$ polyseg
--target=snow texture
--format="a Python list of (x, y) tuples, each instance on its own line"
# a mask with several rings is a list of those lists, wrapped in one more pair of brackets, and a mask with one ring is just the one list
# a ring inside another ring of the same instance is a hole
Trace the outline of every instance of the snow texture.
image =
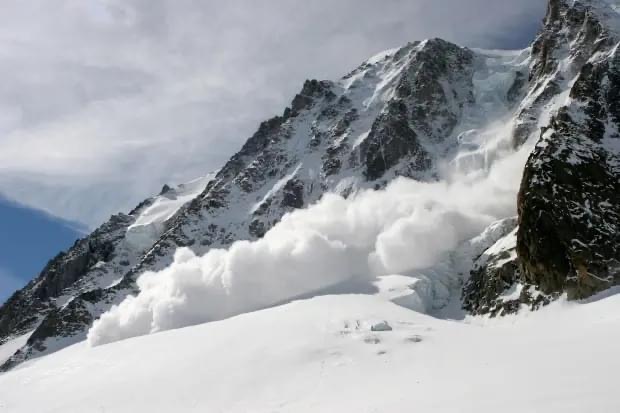
[(0, 345), (0, 364), (7, 360), (10, 357), (20, 348), (25, 345), (27, 341), (31, 334), (31, 332), (22, 335), (8, 340)]
[[(586, 304), (557, 302), (541, 311), (496, 319), (469, 318), (464, 322), (447, 321), (423, 315), (371, 295), (334, 295), (303, 300), (221, 321), (128, 340), (94, 348), (82, 342), (47, 357), (29, 361), (13, 371), (0, 376), (0, 410), (13, 413), (100, 412), (112, 413), (201, 412), (296, 412), (451, 412), (474, 413), (509, 412), (580, 413), (586, 411), (611, 412), (620, 411), (615, 374), (620, 368), (616, 345), (620, 340), (620, 294)], [(373, 324), (388, 322), (392, 331), (372, 331)]]

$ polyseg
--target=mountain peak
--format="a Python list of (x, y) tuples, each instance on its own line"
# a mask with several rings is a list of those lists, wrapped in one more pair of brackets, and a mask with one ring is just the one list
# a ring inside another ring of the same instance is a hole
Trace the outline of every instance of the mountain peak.
[(602, 29), (617, 37), (620, 32), (620, 0), (550, 0), (544, 22), (546, 27), (557, 26), (559, 22), (561, 26), (574, 26), (575, 24), (592, 17), (600, 24)]

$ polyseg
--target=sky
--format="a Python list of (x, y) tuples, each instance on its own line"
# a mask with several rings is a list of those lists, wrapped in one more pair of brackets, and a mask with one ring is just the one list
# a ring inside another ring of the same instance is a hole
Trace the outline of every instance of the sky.
[[(76, 235), (67, 221), (94, 228), (116, 212), (130, 210), (143, 199), (159, 192), (163, 184), (184, 182), (218, 169), (252, 135), (260, 121), (282, 112), (306, 78), (337, 79), (377, 52), (426, 38), (439, 37), (473, 48), (526, 48), (539, 27), (545, 8), (544, 0), (269, 0), (206, 0), (3, 0), (0, 4), (0, 73), (4, 74), (0, 87), (0, 196), (13, 202), (0, 202), (0, 275), (0, 294), (6, 283), (20, 283), (36, 274), (46, 260), (71, 243)], [(42, 244), (37, 254), (31, 246), (35, 239)], [(30, 248), (28, 256), (18, 252)]]
[(15, 204), (0, 197), (0, 222), (2, 222), (2, 231), (0, 231), (0, 304), (12, 293), (38, 274), (50, 258), (56, 255), (59, 251), (70, 247), (76, 239), (80, 237), (83, 229), (48, 215), (37, 210), (31, 209)]
[(337, 79), (375, 53), (416, 40), (437, 36), (469, 46), (492, 48), (524, 48), (534, 36), (544, 12), (544, 0), (316, 0), (224, 1), (168, 0), (5, 0), (0, 3), (0, 71), (4, 76), (0, 89), (0, 193), (12, 200), (94, 228), (113, 213), (129, 210), (146, 197), (158, 192), (163, 184), (184, 182), (217, 169), (235, 152), (265, 118), (281, 113), (306, 78)]

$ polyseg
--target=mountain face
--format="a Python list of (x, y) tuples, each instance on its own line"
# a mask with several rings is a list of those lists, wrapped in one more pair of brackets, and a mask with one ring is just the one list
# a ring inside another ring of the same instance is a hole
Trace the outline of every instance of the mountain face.
[(55, 350), (85, 337), (84, 326), (93, 322), (100, 309), (113, 303), (113, 296), (105, 294), (109, 287), (116, 284), (131, 267), (136, 265), (139, 259), (167, 228), (170, 220), (181, 207), (203, 190), (211, 175), (174, 188), (164, 187), (160, 195), (146, 200), (128, 214), (117, 214), (87, 237), (77, 241), (68, 251), (59, 254), (46, 265), (39, 276), (22, 289), (13, 294), (0, 309), (0, 342), (30, 333), (27, 350), (19, 351), (15, 358), (20, 359), (31, 354)]
[[(540, 125), (540, 137), (526, 164), (518, 199), (519, 222), (517, 231), (495, 247), (495, 253), (481, 258), (464, 290), (465, 307), (474, 314), (516, 312), (523, 303), (535, 309), (566, 292), (570, 299), (583, 299), (620, 283), (620, 143), (618, 110), (620, 87), (618, 46), (620, 25), (619, 6), (603, 1), (550, 1), (542, 30), (533, 45), (530, 81), (555, 108), (550, 118)], [(509, 290), (514, 292), (508, 299), (502, 294)]]
[[(526, 166), (519, 198), (520, 225), (517, 246), (525, 281), (540, 286), (545, 293), (567, 292), (570, 298), (585, 298), (597, 292), (620, 283), (620, 137), (620, 55), (617, 48), (620, 38), (614, 29), (620, 26), (608, 26), (605, 19), (607, 13), (620, 21), (611, 8), (602, 7), (593, 13), (581, 4), (570, 8), (560, 2), (551, 5), (546, 24), (562, 32), (565, 39), (559, 39), (549, 35), (540, 40), (541, 50), (545, 48), (551, 51), (545, 58), (544, 65), (547, 71), (556, 70), (567, 59), (572, 68), (572, 83), (569, 93), (569, 103), (558, 111), (544, 131)], [(561, 44), (568, 42), (572, 44), (566, 57), (562, 56)]]
[[(27, 343), (2, 365), (4, 369), (84, 339), (93, 320), (137, 290), (136, 279), (146, 271), (162, 270), (171, 263), (177, 247), (190, 247), (196, 254), (231, 245), (236, 240), (260, 238), (288, 212), (311, 205), (330, 192), (348, 196), (362, 189), (380, 189), (399, 176), (430, 182), (444, 181), (446, 164), (461, 172), (485, 171), (501, 151), (531, 149), (527, 160), (515, 209), (519, 218), (509, 217), (489, 228), (483, 242), (472, 242), (464, 275), (455, 273), (463, 287), (463, 307), (472, 314), (501, 314), (517, 311), (523, 303), (537, 309), (567, 291), (570, 298), (584, 298), (618, 283), (620, 264), (618, 250), (620, 215), (619, 60), (616, 56), (620, 25), (616, 8), (603, 1), (550, 0), (542, 31), (529, 49), (512, 52), (472, 50), (435, 38), (376, 55), (337, 82), (308, 80), (282, 114), (262, 123), (255, 134), (217, 173), (176, 188), (164, 188), (161, 194), (143, 202), (132, 213), (117, 215), (66, 252), (53, 259), (35, 280), (13, 295), (0, 310), (0, 342), (30, 333)], [(497, 123), (509, 126), (508, 138), (491, 149), (479, 136), (496, 135)]]

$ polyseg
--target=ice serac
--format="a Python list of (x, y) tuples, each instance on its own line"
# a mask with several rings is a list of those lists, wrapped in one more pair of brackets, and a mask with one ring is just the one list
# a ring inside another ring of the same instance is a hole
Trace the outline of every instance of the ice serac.
[[(540, 126), (540, 136), (526, 164), (518, 200), (519, 224), (510, 248), (498, 250), (477, 267), (464, 291), (464, 307), (476, 314), (484, 313), (499, 314), (517, 311), (523, 303), (534, 309), (566, 292), (571, 299), (585, 298), (620, 283), (620, 136), (619, 132), (620, 72), (618, 50), (620, 26), (619, 5), (616, 1), (591, 0), (586, 1), (550, 0), (542, 31), (533, 44), (529, 81), (541, 92), (535, 101), (546, 101), (549, 108), (546, 115), (531, 118), (528, 123)], [(509, 254), (511, 259), (502, 259), (502, 254)]]

